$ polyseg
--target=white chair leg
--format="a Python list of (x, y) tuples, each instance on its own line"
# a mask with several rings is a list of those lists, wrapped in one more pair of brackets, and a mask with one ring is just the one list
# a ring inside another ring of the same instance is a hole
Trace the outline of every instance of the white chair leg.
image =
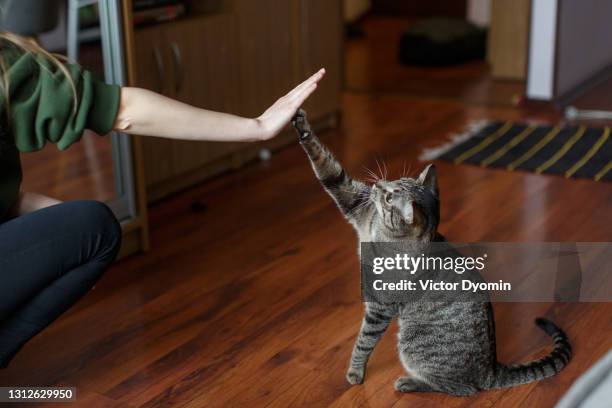
[(67, 56), (70, 61), (74, 63), (78, 60), (79, 44), (79, 30), (80, 26), (79, 15), (79, 9), (80, 7), (79, 0), (68, 0), (67, 27)]

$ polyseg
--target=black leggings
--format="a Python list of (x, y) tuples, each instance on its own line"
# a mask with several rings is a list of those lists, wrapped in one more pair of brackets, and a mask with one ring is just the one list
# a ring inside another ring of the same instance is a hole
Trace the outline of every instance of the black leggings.
[(51, 323), (90, 290), (116, 256), (121, 243), (121, 229), (115, 217), (106, 205), (95, 201), (75, 201), (61, 204), (37, 211), (0, 224), (0, 367), (6, 367), (11, 359), (25, 343)]

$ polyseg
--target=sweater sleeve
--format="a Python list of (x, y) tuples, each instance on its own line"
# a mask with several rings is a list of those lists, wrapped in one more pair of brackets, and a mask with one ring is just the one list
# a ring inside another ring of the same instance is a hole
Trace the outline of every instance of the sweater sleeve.
[(9, 110), (11, 119), (10, 128), (18, 150), (24, 152), (36, 151), (43, 148), (47, 142), (55, 143), (60, 150), (64, 150), (80, 139), (85, 129), (89, 129), (103, 136), (112, 129), (119, 108), (120, 90), (118, 86), (107, 85), (93, 78), (92, 73), (74, 65), (66, 65), (76, 89), (76, 107), (74, 93), (68, 77), (51, 62), (44, 58), (27, 53), (20, 56), (9, 68)]

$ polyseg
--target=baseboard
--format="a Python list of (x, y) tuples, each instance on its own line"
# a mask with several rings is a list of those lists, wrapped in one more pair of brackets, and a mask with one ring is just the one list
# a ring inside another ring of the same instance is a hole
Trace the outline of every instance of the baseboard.
[(564, 108), (597, 86), (612, 78), (612, 64), (605, 67), (587, 79), (563, 94), (555, 97), (554, 100), (555, 105), (559, 108)]

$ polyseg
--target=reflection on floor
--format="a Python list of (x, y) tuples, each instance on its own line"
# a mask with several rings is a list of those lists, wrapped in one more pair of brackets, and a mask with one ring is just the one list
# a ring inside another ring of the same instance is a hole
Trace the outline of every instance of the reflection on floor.
[(24, 178), (22, 189), (26, 191), (41, 193), (61, 200), (90, 199), (96, 199), (100, 201), (109, 201), (116, 197), (111, 141), (110, 137), (102, 137), (89, 132), (83, 136), (82, 140), (63, 152), (58, 151), (55, 145), (49, 144), (41, 151), (21, 155)]
[(612, 98), (609, 96), (612, 95), (612, 78), (605, 80), (585, 92), (572, 102), (573, 105), (580, 109), (602, 110), (612, 112)]
[[(191, 189), (151, 209), (152, 252), (118, 262), (84, 300), (23, 349), (8, 370), (0, 372), (0, 384), (45, 385), (61, 384), (77, 386), (80, 406), (134, 407), (138, 406), (215, 407), (240, 406), (298, 407), (353, 406), (389, 407), (552, 406), (576, 378), (612, 347), (612, 304), (495, 304), (499, 360), (510, 363), (536, 359), (550, 350), (551, 340), (532, 324), (535, 316), (548, 316), (567, 331), (576, 355), (564, 372), (551, 379), (515, 388), (488, 392), (467, 399), (436, 394), (397, 394), (392, 382), (403, 373), (395, 352), (395, 326), (387, 333), (372, 356), (364, 385), (350, 387), (343, 375), (362, 316), (355, 235), (316, 181), (298, 143), (265, 161)], [(612, 184), (453, 165), (440, 162), (438, 166), (442, 203), (441, 232), (455, 241), (610, 241)], [(391, 174), (400, 174), (405, 164), (415, 173), (424, 165), (415, 159), (424, 147), (439, 144), (449, 132), (457, 131), (472, 120), (481, 118), (555, 121), (560, 118), (552, 111), (526, 111), (488, 99), (471, 100), (459, 91), (442, 87), (428, 96), (425, 87), (417, 92), (345, 92), (343, 99), (343, 121), (340, 129), (321, 135), (352, 174), (364, 177), (363, 165), (375, 168), (375, 158), (386, 161)], [(421, 71), (422, 82), (435, 83), (439, 77), (478, 77), (482, 67), (471, 65), (432, 73)], [(368, 82), (383, 84), (376, 76), (376, 61), (369, 61)], [(349, 50), (347, 69), (351, 78), (358, 66)], [(377, 44), (365, 45), (363, 55), (373, 55)], [(470, 86), (459, 86), (470, 96)]]

